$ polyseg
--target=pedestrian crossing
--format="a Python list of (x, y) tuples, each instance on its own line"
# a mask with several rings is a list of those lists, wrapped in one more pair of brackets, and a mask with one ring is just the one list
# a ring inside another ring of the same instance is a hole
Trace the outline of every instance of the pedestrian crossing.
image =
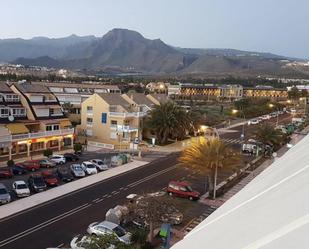
[(241, 144), (244, 142), (240, 139), (234, 139), (230, 138), (232, 139), (226, 139), (224, 138), (220, 140), (222, 140), (222, 141), (228, 144)]
[(190, 232), (192, 230), (204, 220), (218, 208), (210, 206), (209, 206), (205, 212), (203, 214), (196, 218), (191, 221), (184, 229), (184, 234), (186, 234)]

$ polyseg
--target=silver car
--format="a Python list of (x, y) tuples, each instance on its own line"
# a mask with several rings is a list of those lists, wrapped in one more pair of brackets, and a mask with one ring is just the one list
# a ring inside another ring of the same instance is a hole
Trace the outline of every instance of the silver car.
[(0, 204), (10, 203), (9, 202), (11, 201), (11, 197), (7, 189), (4, 184), (0, 183)]
[(73, 164), (70, 166), (71, 170), (71, 171), (74, 177), (78, 178), (85, 177), (85, 172), (80, 164)]
[(87, 232), (91, 235), (95, 235), (97, 236), (107, 234), (114, 234), (119, 240), (120, 241), (126, 244), (131, 244), (131, 235), (130, 233), (125, 231), (122, 227), (114, 223), (108, 221), (105, 221), (101, 222), (97, 222), (91, 223), (88, 227)]
[(108, 167), (107, 163), (100, 159), (94, 159), (89, 161), (92, 162), (96, 167), (99, 171), (104, 171), (109, 169), (109, 165)]

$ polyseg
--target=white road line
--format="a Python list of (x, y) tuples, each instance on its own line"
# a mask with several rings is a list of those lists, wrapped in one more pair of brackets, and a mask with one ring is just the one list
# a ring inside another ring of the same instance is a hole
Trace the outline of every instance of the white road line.
[(107, 195), (108, 196), (105, 198), (109, 198), (113, 196), (111, 195)]
[(120, 189), (119, 187), (119, 190), (123, 190), (124, 188), (125, 187), (121, 187)]
[(88, 204), (88, 203), (73, 209), (60, 215), (53, 218), (38, 225), (24, 231), (20, 233), (10, 237), (4, 240), (0, 241), (0, 247), (2, 247), (13, 242), (39, 230), (50, 225), (63, 219), (91, 206), (93, 204)]
[(98, 203), (104, 200), (99, 198), (97, 200), (96, 198), (96, 201), (93, 202)]
[(134, 187), (140, 184), (156, 177), (174, 169), (178, 166), (176, 165), (174, 166), (173, 166), (169, 168), (158, 172), (138, 181), (132, 183), (127, 186), (131, 187)]
[(104, 198), (108, 196), (108, 194), (106, 194), (101, 197)]
[(117, 191), (112, 191), (111, 194), (114, 195), (120, 193)]
[(101, 198), (97, 198), (92, 201), (95, 202)]
[(60, 248), (60, 247), (64, 246), (64, 243), (61, 244), (57, 246), (56, 247), (56, 248)]

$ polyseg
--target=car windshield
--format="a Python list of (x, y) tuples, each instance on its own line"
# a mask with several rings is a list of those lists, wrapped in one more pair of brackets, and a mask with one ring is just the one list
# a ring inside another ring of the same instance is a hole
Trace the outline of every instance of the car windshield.
[(4, 188), (0, 188), (0, 194), (7, 194), (8, 193), (6, 189)]
[(113, 230), (119, 238), (120, 237), (121, 237), (125, 235), (126, 233), (124, 229), (122, 227), (118, 226), (113, 229)]
[(18, 184), (16, 188), (19, 189), (27, 189), (27, 185), (25, 184)]
[(188, 186), (186, 187), (187, 191), (192, 192), (193, 192), (193, 188), (192, 190), (191, 186)]
[(34, 178), (33, 181), (35, 185), (45, 185), (45, 184), (42, 178)]
[(97, 161), (98, 166), (99, 165), (103, 165), (103, 162), (101, 161)]
[(86, 164), (86, 167), (92, 169), (90, 168), (94, 168), (96, 167), (92, 164)]
[(79, 166), (73, 166), (73, 170), (78, 171), (83, 171), (81, 167)]

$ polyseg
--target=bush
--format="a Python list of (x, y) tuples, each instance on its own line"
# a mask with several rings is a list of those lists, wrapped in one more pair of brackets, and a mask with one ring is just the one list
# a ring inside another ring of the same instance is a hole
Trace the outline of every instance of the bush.
[(53, 155), (53, 151), (51, 149), (47, 149), (43, 151), (43, 154), (45, 157), (49, 157)]
[(148, 233), (146, 230), (142, 229), (139, 229), (135, 230), (132, 234), (131, 240), (135, 243), (141, 244), (142, 245), (146, 243), (146, 241)]
[(8, 160), (7, 162), (7, 166), (10, 167), (14, 166), (15, 164), (14, 160), (10, 159), (12, 160)]
[(82, 152), (82, 144), (78, 143), (76, 143), (75, 145), (74, 143), (74, 148), (73, 148), (75, 153)]

